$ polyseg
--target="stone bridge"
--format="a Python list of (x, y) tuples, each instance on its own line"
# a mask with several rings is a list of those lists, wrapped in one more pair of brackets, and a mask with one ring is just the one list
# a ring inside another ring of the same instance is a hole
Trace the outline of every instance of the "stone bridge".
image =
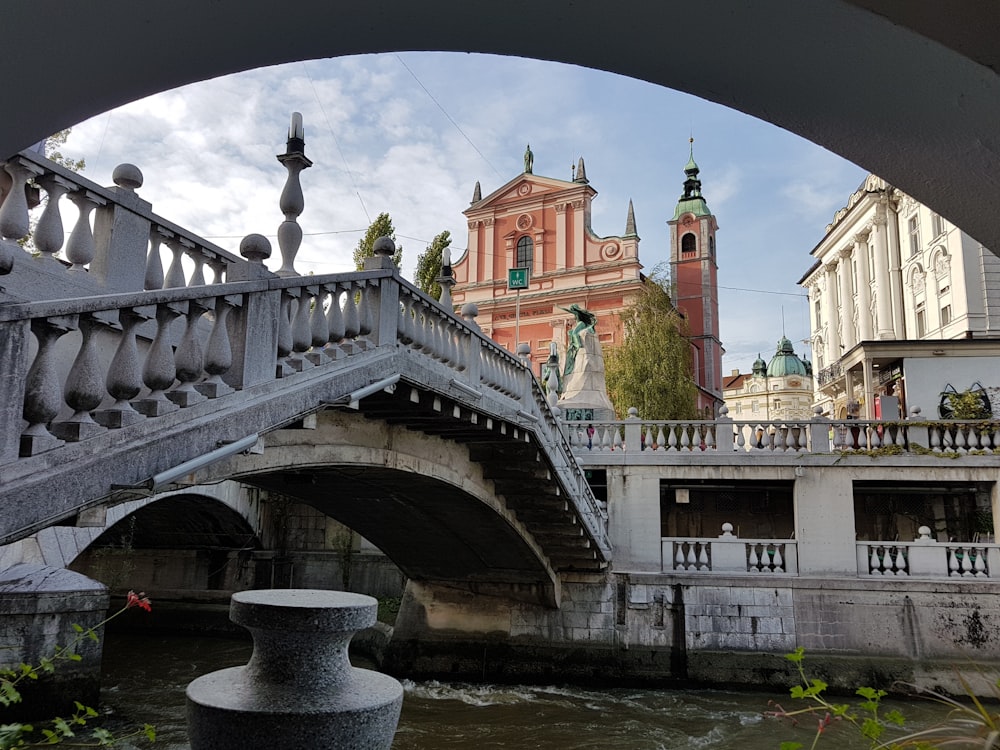
[[(7, 165), (15, 183), (0, 209), (0, 231), (9, 238), (28, 225), (24, 180), (33, 175), (50, 198), (35, 235), (38, 256), (21, 255), (6, 278), (0, 314), (0, 378), (6, 395), (0, 416), (0, 543), (9, 543), (54, 524), (72, 522), (90, 508), (126, 502), (159, 489), (232, 477), (290, 495), (355, 528), (385, 549), (413, 580), (503, 585), (555, 606), (560, 572), (601, 572), (610, 559), (605, 510), (597, 503), (529, 367), (482, 335), (472, 316), (462, 319), (400, 278), (383, 244), (364, 272), (321, 276), (273, 275), (262, 265), (271, 250), (263, 236), (245, 239), (240, 259), (157, 216), (133, 192), (142, 179), (135, 167), (116, 171), (117, 188), (105, 189), (25, 152)], [(59, 198), (69, 191), (84, 220), (96, 210), (93, 226), (82, 220), (62, 249)], [(159, 257), (163, 244), (174, 254), (165, 274)], [(285, 233), (299, 229), (293, 218), (282, 225)], [(204, 269), (215, 271), (214, 283), (205, 283)], [(68, 264), (53, 257), (64, 248)]]

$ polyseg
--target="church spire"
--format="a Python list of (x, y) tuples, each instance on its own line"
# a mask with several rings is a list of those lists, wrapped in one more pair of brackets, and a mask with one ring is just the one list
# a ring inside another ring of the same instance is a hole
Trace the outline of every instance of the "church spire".
[(579, 159), (573, 182), (579, 183), (588, 184), (589, 182), (586, 176), (585, 165), (582, 155)]
[(700, 170), (693, 156), (693, 136), (689, 140), (690, 146), (689, 159), (684, 168), (686, 178), (683, 184), (683, 192), (675, 209), (674, 220), (679, 218), (685, 213), (692, 213), (696, 216), (709, 216), (711, 212), (702, 194), (702, 183), (698, 177)]
[(480, 182), (476, 181), (473, 195), (471, 203), (473, 205), (481, 201), (482, 199)]
[(624, 237), (633, 237), (637, 236), (636, 224), (635, 221), (633, 203), (631, 199), (629, 201)]

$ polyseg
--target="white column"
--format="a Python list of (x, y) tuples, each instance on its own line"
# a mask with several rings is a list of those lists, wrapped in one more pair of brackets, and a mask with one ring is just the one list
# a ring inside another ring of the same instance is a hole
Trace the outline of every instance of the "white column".
[(858, 298), (857, 302), (859, 326), (859, 333), (861, 341), (868, 341), (873, 339), (873, 317), (871, 309), (871, 278), (869, 264), (869, 249), (868, 244), (869, 234), (861, 233), (855, 236), (855, 252), (854, 256), (857, 262), (858, 274)]
[(826, 342), (828, 366), (832, 365), (840, 359), (841, 355), (840, 342), (838, 330), (838, 324), (839, 312), (836, 297), (836, 273), (837, 265), (835, 261), (824, 266), (825, 277), (824, 282), (823, 309), (827, 331)]
[(876, 214), (873, 220), (872, 229), (874, 248), (874, 260), (876, 299), (876, 335), (878, 339), (885, 340), (893, 339), (891, 287), (888, 266), (888, 253), (886, 228), (887, 222), (885, 205), (879, 205), (876, 210)]
[(840, 261), (838, 267), (838, 278), (841, 308), (840, 312), (841, 330), (841, 338), (845, 350), (851, 349), (856, 342), (854, 319), (854, 298), (851, 279), (852, 272), (850, 248), (844, 248), (839, 253)]
[(892, 326), (894, 339), (901, 340), (906, 338), (904, 310), (904, 286), (901, 268), (901, 252), (898, 215), (894, 210), (890, 211), (887, 207), (886, 239), (893, 319)]

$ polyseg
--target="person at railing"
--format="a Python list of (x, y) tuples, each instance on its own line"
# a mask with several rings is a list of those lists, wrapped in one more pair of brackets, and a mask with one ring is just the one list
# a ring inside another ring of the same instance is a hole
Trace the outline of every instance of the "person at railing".
[(592, 450), (593, 437), (595, 433), (595, 429), (592, 423), (588, 423), (586, 430), (587, 438), (587, 444), (588, 450)]

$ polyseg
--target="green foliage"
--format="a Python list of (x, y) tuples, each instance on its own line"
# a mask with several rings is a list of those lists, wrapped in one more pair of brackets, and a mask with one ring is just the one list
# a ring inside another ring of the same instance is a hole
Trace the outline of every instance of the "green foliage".
[[(88, 727), (88, 722), (99, 715), (95, 709), (74, 701), (75, 711), (68, 717), (55, 717), (38, 726), (21, 723), (0, 724), (0, 750), (20, 750), (42, 746), (62, 744), (69, 747), (112, 747), (127, 739), (145, 737), (151, 744), (157, 735), (153, 726), (146, 724), (136, 731), (121, 737), (115, 737), (109, 730), (99, 727)], [(22, 702), (22, 696), (18, 686), (26, 680), (37, 680), (42, 675), (55, 673), (59, 662), (79, 662), (82, 658), (75, 649), (86, 640), (99, 641), (97, 630), (129, 608), (137, 607), (150, 611), (150, 601), (144, 594), (136, 594), (130, 591), (125, 606), (92, 628), (84, 628), (78, 624), (71, 625), (77, 636), (66, 646), (56, 646), (51, 656), (41, 657), (37, 665), (22, 663), (12, 668), (0, 668), (0, 706), (7, 707)], [(77, 732), (88, 730), (87, 736), (78, 737)]]
[[(947, 718), (941, 723), (924, 730), (886, 739), (886, 731), (897, 731), (905, 725), (905, 719), (901, 712), (894, 710), (883, 711), (882, 700), (889, 695), (887, 691), (870, 687), (859, 687), (854, 694), (863, 699), (855, 705), (833, 703), (823, 694), (828, 686), (821, 680), (808, 678), (804, 669), (804, 649), (800, 647), (784, 657), (796, 665), (802, 684), (790, 689), (792, 699), (806, 701), (806, 707), (789, 711), (772, 702), (775, 709), (764, 714), (769, 717), (787, 719), (795, 726), (801, 716), (817, 718), (817, 728), (809, 748), (815, 750), (821, 739), (837, 721), (851, 727), (870, 743), (871, 750), (940, 750), (947, 747), (994, 749), (1000, 736), (1000, 713), (992, 713), (976, 695), (965, 678), (959, 674), (959, 680), (969, 700), (968, 704), (928, 690), (925, 694), (949, 710)], [(780, 750), (800, 750), (806, 746), (793, 740), (780, 743)], [(995, 698), (1000, 698), (1000, 680), (994, 686)]]
[(390, 625), (394, 624), (400, 608), (401, 602), (399, 598), (388, 597), (378, 599), (378, 604), (377, 617), (378, 621)]
[(641, 418), (651, 420), (696, 419), (696, 388), (693, 380), (690, 345), (686, 337), (683, 320), (670, 301), (666, 281), (655, 271), (646, 280), (633, 306), (623, 314), (624, 340), (619, 347), (605, 353), (606, 380), (609, 395), (619, 417), (624, 417), (630, 407), (636, 407)]
[[(376, 239), (383, 236), (390, 237), (395, 243), (395, 231), (391, 218), (387, 212), (381, 212), (371, 224), (353, 252), (353, 260), (356, 265), (357, 270), (363, 270), (365, 258), (374, 257), (373, 245)], [(398, 269), (401, 265), (403, 247), (398, 243), (392, 259)]]
[(449, 231), (445, 230), (436, 236), (427, 247), (425, 252), (418, 255), (414, 281), (417, 287), (435, 299), (440, 300), (441, 294), (441, 286), (436, 280), (440, 275), (444, 249), (450, 246), (452, 240)]
[(86, 164), (84, 159), (74, 159), (64, 156), (60, 150), (65, 144), (71, 132), (72, 128), (67, 128), (52, 135), (46, 140), (45, 147), (45, 157), (74, 172), (80, 172), (85, 168)]
[(951, 417), (958, 420), (977, 420), (986, 419), (991, 416), (991, 411), (985, 406), (981, 389), (973, 390), (967, 389), (961, 392), (946, 392), (942, 394), (952, 412)]

